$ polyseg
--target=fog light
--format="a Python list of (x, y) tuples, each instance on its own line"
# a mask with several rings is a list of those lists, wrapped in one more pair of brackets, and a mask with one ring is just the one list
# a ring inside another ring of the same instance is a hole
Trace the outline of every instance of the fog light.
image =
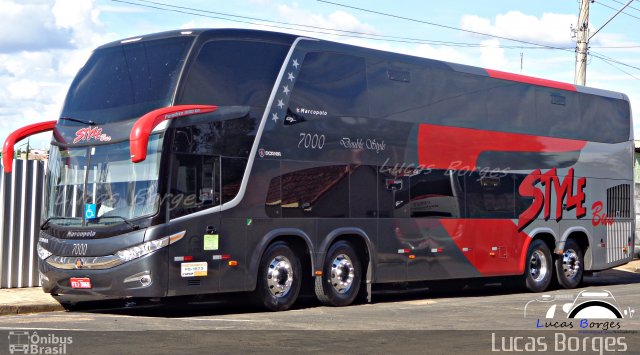
[(148, 287), (152, 282), (150, 275), (145, 275), (140, 278), (141, 285), (144, 287)]
[(147, 287), (151, 285), (152, 283), (152, 279), (149, 271), (145, 271), (130, 276), (124, 279), (124, 283), (127, 284), (125, 283), (139, 282), (142, 288), (143, 287)]
[(40, 285), (42, 285), (49, 282), (49, 280), (47, 276), (42, 273), (39, 273), (39, 277)]

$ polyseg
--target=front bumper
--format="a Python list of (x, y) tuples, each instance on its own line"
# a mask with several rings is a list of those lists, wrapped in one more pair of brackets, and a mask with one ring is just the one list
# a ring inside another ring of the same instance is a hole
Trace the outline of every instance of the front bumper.
[[(168, 248), (163, 248), (152, 253), (111, 268), (95, 270), (89, 269), (58, 269), (41, 260), (39, 262), (40, 277), (43, 289), (47, 293), (63, 295), (78, 295), (102, 297), (146, 297), (153, 298), (166, 296), (167, 290), (168, 270), (167, 266), (168, 254)], [(89, 278), (92, 287), (87, 289), (72, 288), (70, 278)]]

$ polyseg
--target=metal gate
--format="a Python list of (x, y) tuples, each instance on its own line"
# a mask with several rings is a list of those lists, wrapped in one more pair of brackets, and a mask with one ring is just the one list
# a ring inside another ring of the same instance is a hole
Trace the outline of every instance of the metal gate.
[(46, 162), (34, 160), (13, 160), (13, 174), (6, 174), (0, 169), (0, 219), (2, 223), (0, 227), (0, 288), (12, 288), (40, 286), (37, 264), (37, 257), (36, 244), (38, 240), (39, 227), (44, 201), (45, 167)]

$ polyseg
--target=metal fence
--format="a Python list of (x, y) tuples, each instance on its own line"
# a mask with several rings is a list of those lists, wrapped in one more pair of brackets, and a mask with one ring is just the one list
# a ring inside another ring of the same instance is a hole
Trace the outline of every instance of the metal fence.
[(2, 223), (0, 227), (0, 288), (12, 288), (40, 286), (37, 264), (37, 256), (36, 245), (39, 232), (39, 225), (44, 202), (45, 162), (33, 160), (13, 160), (13, 174), (5, 174), (0, 166), (0, 219)]

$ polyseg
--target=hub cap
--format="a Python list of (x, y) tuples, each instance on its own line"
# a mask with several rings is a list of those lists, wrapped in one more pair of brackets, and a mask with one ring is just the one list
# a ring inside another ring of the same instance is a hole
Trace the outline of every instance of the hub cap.
[(529, 266), (530, 274), (535, 282), (539, 282), (543, 280), (546, 276), (548, 272), (547, 263), (547, 259), (544, 253), (539, 250), (535, 250), (532, 254), (530, 260), (530, 268)]
[(566, 278), (571, 279), (575, 278), (579, 272), (581, 268), (580, 261), (577, 254), (575, 250), (571, 249), (564, 251), (563, 255), (562, 264), (563, 271)]
[(355, 273), (354, 272), (354, 268), (351, 260), (348, 256), (344, 254), (340, 254), (332, 261), (331, 266), (330, 278), (331, 284), (335, 290), (339, 293), (344, 293), (348, 292), (351, 287), (353, 283)]
[(290, 290), (293, 282), (294, 275), (291, 263), (288, 258), (281, 256), (277, 256), (271, 261), (267, 270), (267, 284), (270, 292), (273, 296), (278, 298), (286, 296)]

